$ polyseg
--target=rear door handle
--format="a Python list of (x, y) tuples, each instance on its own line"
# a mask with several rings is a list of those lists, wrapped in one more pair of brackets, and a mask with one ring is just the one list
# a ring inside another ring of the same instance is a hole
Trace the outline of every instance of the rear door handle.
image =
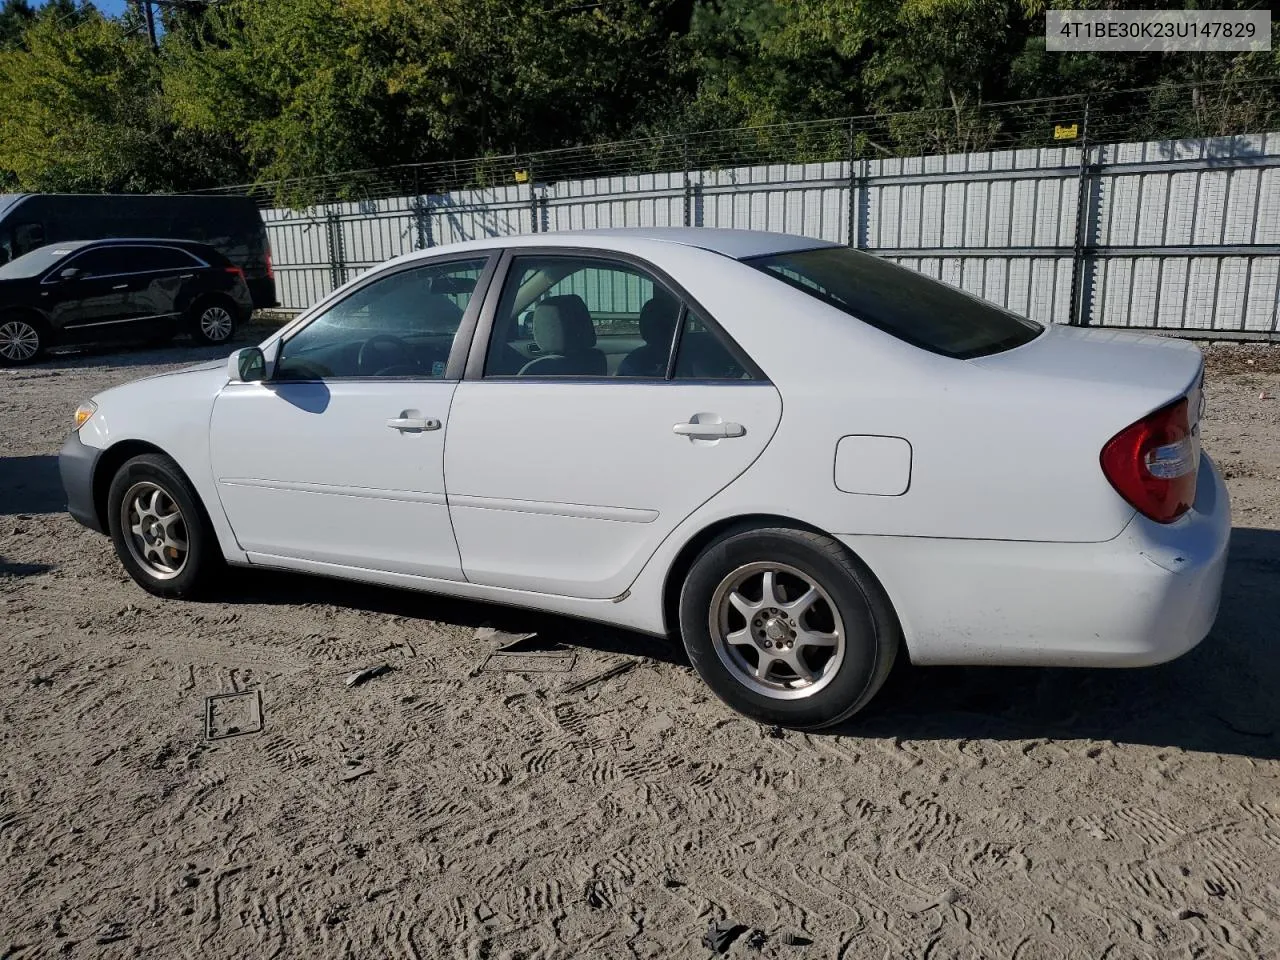
[(127, 283), (123, 283), (121, 284), (117, 284), (112, 287), (113, 290), (121, 290), (129, 288)]
[(179, 279), (190, 279), (194, 277), (194, 274), (190, 273), (179, 275)]
[(386, 422), (387, 427), (401, 431), (433, 431), (441, 428), (441, 423), (438, 419), (416, 418), (402, 418), (390, 418)]
[(678, 435), (685, 436), (695, 439), (716, 439), (741, 437), (745, 435), (745, 428), (742, 424), (733, 422), (722, 422), (718, 423), (710, 422), (690, 422), (686, 423), (678, 423), (673, 426), (673, 432)]

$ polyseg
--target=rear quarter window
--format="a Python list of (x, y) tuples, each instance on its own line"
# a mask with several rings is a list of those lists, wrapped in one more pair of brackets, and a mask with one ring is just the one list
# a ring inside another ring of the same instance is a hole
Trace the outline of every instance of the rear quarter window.
[(1034, 340), (1044, 328), (1039, 324), (916, 272), (863, 252), (841, 247), (826, 247), (751, 258), (743, 261), (802, 292), (880, 330), (923, 349), (952, 358), (967, 359), (1005, 351)]

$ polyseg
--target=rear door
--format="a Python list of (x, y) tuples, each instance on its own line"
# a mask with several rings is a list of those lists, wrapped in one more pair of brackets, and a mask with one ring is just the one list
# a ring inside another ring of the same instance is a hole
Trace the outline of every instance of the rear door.
[(770, 441), (782, 413), (779, 393), (760, 371), (687, 297), (645, 264), (617, 257), (563, 253), (514, 256), (500, 285), (490, 289), (466, 376), (453, 398), (445, 469), (451, 515), (466, 578), (482, 584), (585, 598), (611, 598), (623, 593), (664, 538), (685, 518), (752, 465)]
[(126, 315), (137, 322), (138, 329), (172, 331), (180, 319), (184, 307), (190, 298), (184, 294), (196, 286), (201, 272), (209, 269), (209, 264), (181, 248), (156, 244), (139, 244), (120, 247), (129, 269), (120, 278), (126, 285), (124, 291)]

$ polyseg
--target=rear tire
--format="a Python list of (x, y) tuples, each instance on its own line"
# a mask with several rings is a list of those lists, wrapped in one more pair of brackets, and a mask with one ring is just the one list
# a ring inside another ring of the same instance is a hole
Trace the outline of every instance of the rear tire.
[(215, 295), (201, 298), (190, 309), (188, 315), (193, 335), (198, 342), (209, 345), (219, 345), (227, 343), (234, 337), (235, 330), (238, 325), (238, 308), (230, 298)]
[(49, 329), (42, 319), (34, 315), (18, 313), (0, 317), (0, 366), (18, 366), (37, 361), (41, 358), (50, 340)]
[(195, 492), (174, 460), (159, 454), (143, 454), (125, 462), (112, 479), (107, 498), (108, 524), (116, 553), (128, 573), (142, 588), (159, 597), (188, 599), (206, 593), (222, 571), (223, 562), (214, 532)]
[(732, 708), (764, 724), (815, 730), (842, 722), (867, 704), (887, 679), (901, 641), (900, 626), (888, 598), (870, 571), (842, 545), (826, 535), (783, 527), (741, 529), (730, 532), (706, 547), (693, 563), (680, 593), (679, 612), (681, 633), (692, 664), (711, 689)]

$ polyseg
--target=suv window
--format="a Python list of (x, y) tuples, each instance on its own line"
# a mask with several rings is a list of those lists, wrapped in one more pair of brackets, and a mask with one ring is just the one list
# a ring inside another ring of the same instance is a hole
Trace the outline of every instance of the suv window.
[(64, 263), (63, 268), (77, 268), (83, 277), (107, 276), (144, 270), (148, 267), (140, 265), (143, 251), (135, 247), (103, 247), (86, 251)]
[(370, 378), (386, 377), (443, 378), (450, 350), (485, 263), (486, 258), (404, 269), (375, 280), (329, 307), (284, 343), (273, 379), (283, 380), (311, 380), (349, 377)]
[(665, 378), (673, 340), (683, 308), (681, 301), (648, 273), (631, 264), (599, 258), (545, 257), (515, 257), (509, 270), (495, 320), (485, 364), (485, 376)]
[(843, 247), (826, 247), (748, 259), (744, 262), (853, 317), (920, 348), (949, 357), (966, 359), (1009, 350), (1036, 338), (1044, 327), (950, 286), (877, 257)]
[(134, 270), (158, 270), (181, 269), (200, 267), (202, 263), (189, 253), (175, 247), (133, 247), (136, 256)]

